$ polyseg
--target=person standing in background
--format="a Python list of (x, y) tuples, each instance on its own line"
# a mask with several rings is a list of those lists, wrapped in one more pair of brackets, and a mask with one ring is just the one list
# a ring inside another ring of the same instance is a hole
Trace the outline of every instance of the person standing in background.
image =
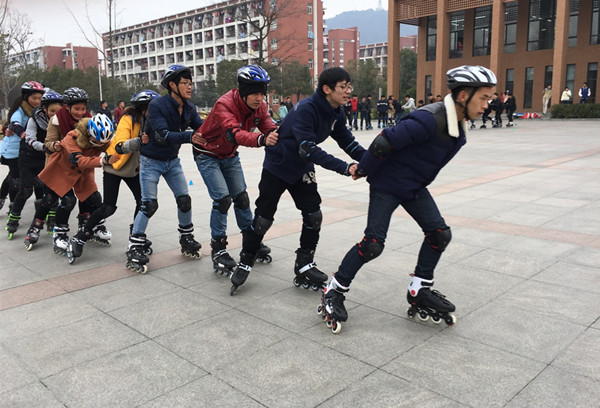
[(124, 113), (125, 104), (122, 100), (118, 102), (118, 106), (115, 108), (114, 113), (114, 120), (116, 126), (119, 122)]
[(545, 115), (547, 114), (547, 110), (552, 94), (552, 85), (549, 84), (543, 91), (543, 114)]

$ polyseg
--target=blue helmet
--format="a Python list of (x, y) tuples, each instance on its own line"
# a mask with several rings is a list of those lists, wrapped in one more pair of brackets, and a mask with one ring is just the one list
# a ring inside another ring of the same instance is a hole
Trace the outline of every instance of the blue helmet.
[(53, 103), (61, 103), (63, 102), (63, 98), (61, 94), (51, 89), (48, 89), (42, 96), (42, 97), (41, 101), (42, 105), (47, 106)]
[(94, 140), (90, 143), (95, 146), (100, 146), (105, 144), (111, 140), (114, 132), (114, 127), (113, 122), (109, 119), (107, 115), (99, 113), (90, 118), (87, 124), (87, 130), (90, 135)]
[(142, 90), (134, 95), (130, 100), (131, 104), (135, 107), (142, 107), (147, 105), (154, 99), (155, 99), (161, 96), (158, 93), (152, 90)]
[(162, 76), (161, 80), (161, 84), (165, 89), (169, 89), (169, 82), (174, 81), (172, 82), (177, 82), (177, 79), (186, 73), (190, 80), (191, 78), (191, 69), (184, 65), (170, 65), (167, 69)]
[(267, 84), (270, 82), (270, 78), (267, 72), (261, 67), (257, 65), (248, 65), (240, 68), (237, 73), (237, 79), (239, 84), (244, 83), (251, 84), (262, 83)]

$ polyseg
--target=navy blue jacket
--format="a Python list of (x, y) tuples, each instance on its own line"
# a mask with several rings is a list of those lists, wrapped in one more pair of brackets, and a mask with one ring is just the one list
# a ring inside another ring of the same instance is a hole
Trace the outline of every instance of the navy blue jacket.
[[(409, 114), (404, 116), (395, 127), (384, 129), (382, 132), (393, 146), (392, 153), (386, 157), (378, 158), (369, 152), (365, 154), (359, 164), (358, 169), (368, 176), (367, 180), (373, 188), (390, 194), (403, 200), (412, 199), (432, 182), (440, 171), (457, 153), (466, 142), (465, 130), (457, 122), (455, 109), (451, 107), (453, 111), (448, 114), (443, 101), (416, 110)], [(448, 128), (448, 117), (453, 118), (457, 124), (454, 128), (454, 136), (450, 135)]]
[[(357, 161), (361, 159), (365, 150), (355, 139), (351, 132), (346, 127), (346, 117), (342, 106), (335, 109), (331, 106), (322, 93), (316, 91), (312, 96), (304, 99), (294, 106), (284, 119), (278, 131), (279, 137), (277, 144), (265, 147), (265, 156), (263, 167), (268, 171), (290, 184), (294, 184), (306, 173), (314, 170), (314, 164), (342, 174), (346, 174), (348, 163), (325, 152), (318, 145), (331, 136), (346, 153), (353, 159)], [(307, 158), (302, 158), (300, 154), (300, 145), (314, 144)]]
[[(190, 101), (185, 101), (181, 116), (178, 111), (179, 104), (169, 93), (151, 101), (148, 108), (148, 113), (145, 130), (150, 138), (150, 143), (142, 146), (141, 151), (142, 155), (153, 159), (165, 161), (175, 159), (178, 155), (182, 143), (191, 143), (191, 135), (201, 126), (203, 122), (197, 113), (194, 105)], [(166, 139), (168, 144), (166, 146), (155, 143), (154, 134), (162, 131), (166, 131)], [(187, 131), (188, 127), (194, 131)]]

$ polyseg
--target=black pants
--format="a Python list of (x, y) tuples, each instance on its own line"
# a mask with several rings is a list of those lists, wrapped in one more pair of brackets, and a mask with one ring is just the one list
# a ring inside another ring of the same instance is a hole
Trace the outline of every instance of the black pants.
[(18, 188), (11, 212), (16, 215), (20, 215), (23, 208), (28, 198), (35, 192), (36, 199), (41, 199), (44, 193), (45, 188), (43, 183), (39, 180), (38, 175), (43, 169), (44, 165), (44, 161), (38, 162), (28, 162), (20, 159), (19, 164), (19, 177)]
[[(139, 178), (139, 174), (133, 177), (123, 177), (110, 173), (104, 172), (103, 177), (103, 190), (104, 196), (102, 205), (105, 212), (108, 207), (116, 208), (118, 198), (120, 183), (124, 181), (133, 195), (136, 205), (134, 211), (133, 218), (134, 220), (141, 206), (141, 190)], [(91, 221), (90, 223), (95, 225), (102, 220), (101, 219), (95, 220), (90, 217)]]
[(0, 161), (1, 163), (9, 167), (9, 172), (6, 177), (3, 181), (0, 188), (0, 199), (6, 199), (7, 196), (9, 196), (10, 202), (14, 202), (14, 200), (18, 191), (18, 181), (19, 175), (18, 158), (11, 159), (7, 159), (2, 157)]
[[(296, 206), (301, 212), (304, 219), (320, 210), (321, 198), (318, 192), (317, 187), (316, 179), (313, 172), (305, 174), (300, 180), (293, 184), (289, 184), (268, 171), (263, 169), (259, 186), (259, 196), (256, 201), (255, 219), (261, 217), (267, 220), (272, 221), (282, 194), (287, 190), (290, 194)], [(315, 250), (317, 246), (321, 229), (310, 228), (303, 222), (302, 230), (300, 238), (300, 247), (304, 249)], [(251, 254), (256, 254), (264, 236), (256, 233), (253, 229), (244, 232), (243, 247), (243, 252)]]

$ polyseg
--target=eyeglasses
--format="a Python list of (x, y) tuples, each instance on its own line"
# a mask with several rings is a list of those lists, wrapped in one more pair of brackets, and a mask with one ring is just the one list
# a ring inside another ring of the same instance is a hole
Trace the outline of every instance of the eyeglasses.
[(351, 85), (347, 84), (343, 84), (341, 85), (336, 85), (336, 89), (338, 86), (342, 91), (343, 92), (352, 92), (354, 89), (355, 88)]
[(193, 87), (193, 83), (190, 81), (181, 81), (180, 80), (179, 85), (182, 85), (186, 87)]

